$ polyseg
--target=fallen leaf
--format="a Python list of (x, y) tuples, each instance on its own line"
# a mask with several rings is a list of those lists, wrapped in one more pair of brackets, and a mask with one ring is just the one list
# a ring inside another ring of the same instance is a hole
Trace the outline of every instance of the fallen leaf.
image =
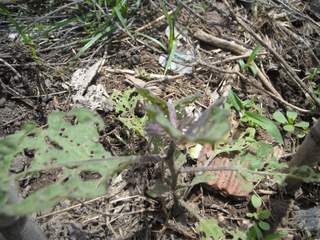
[[(242, 177), (237, 171), (221, 170), (222, 171), (217, 171), (212, 173), (218, 177), (208, 181), (208, 185), (209, 185), (219, 190), (221, 190), (228, 195), (236, 197), (247, 197), (252, 190), (252, 184)], [(210, 167), (219, 168), (231, 168), (232, 166), (230, 162), (229, 158), (223, 157), (222, 157), (214, 159), (209, 165)]]

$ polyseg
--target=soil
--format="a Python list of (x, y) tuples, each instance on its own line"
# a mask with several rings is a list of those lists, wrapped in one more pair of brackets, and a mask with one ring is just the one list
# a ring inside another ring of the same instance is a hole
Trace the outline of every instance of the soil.
[[(37, 51), (40, 61), (33, 56), (31, 48), (18, 39), (13, 40), (7, 36), (12, 32), (8, 21), (0, 21), (0, 78), (0, 139), (17, 131), (28, 121), (33, 121), (44, 127), (49, 113), (56, 110), (67, 111), (73, 108), (72, 91), (67, 87), (72, 75), (78, 68), (93, 65), (101, 56), (105, 58), (104, 67), (115, 69), (144, 70), (149, 73), (163, 74), (164, 70), (158, 60), (162, 50), (149, 39), (132, 39), (119, 30), (106, 42), (97, 45), (75, 62), (68, 62), (74, 51), (71, 47), (54, 48), (48, 43), (38, 44)], [(320, 116), (314, 101), (291, 79), (294, 78), (277, 58), (269, 49), (264, 48), (265, 53), (258, 56), (256, 62), (279, 94), (277, 98), (257, 77), (253, 77), (250, 71), (240, 71), (238, 61), (231, 58), (236, 55), (225, 49), (217, 48), (194, 37), (195, 32), (201, 29), (212, 35), (240, 44), (252, 50), (260, 43), (232, 17), (231, 11), (223, 1), (214, 1), (193, 1), (182, 8), (176, 23), (177, 28), (187, 39), (184, 46), (198, 52), (196, 56), (206, 64), (195, 60), (190, 64), (193, 72), (174, 79), (163, 79), (155, 83), (163, 100), (176, 99), (195, 94), (203, 95), (194, 104), (195, 111), (202, 110), (214, 103), (216, 96), (223, 95), (228, 87), (232, 88), (241, 99), (254, 99), (258, 105), (265, 110), (265, 115), (272, 118), (272, 113), (278, 110), (285, 111), (292, 108), (283, 101), (279, 101), (279, 96), (291, 104), (311, 111), (299, 113), (300, 118), (312, 124), (312, 119)], [(53, 208), (34, 216), (49, 239), (200, 239), (196, 229), (198, 220), (182, 207), (172, 208), (174, 201), (171, 195), (156, 199), (149, 197), (146, 193), (151, 185), (161, 177), (161, 166), (152, 163), (148, 165), (134, 166), (124, 171), (113, 180), (113, 184), (107, 194), (98, 198), (89, 200), (64, 200)], [(288, 7), (273, 1), (259, 5), (256, 13), (242, 5), (240, 1), (229, 1), (233, 10), (288, 63), (300, 79), (304, 82), (308, 89), (314, 89), (320, 82), (319, 74), (312, 80), (306, 78), (307, 70), (320, 65), (320, 20), (316, 10), (310, 9), (316, 1), (295, 1)], [(319, 207), (320, 199), (320, 185), (315, 183), (304, 183), (294, 197), (269, 179), (256, 184), (255, 191), (263, 198), (266, 208), (272, 210), (272, 230), (285, 230), (289, 233), (287, 239), (308, 239), (306, 232), (298, 228), (293, 218), (295, 210)], [(198, 214), (204, 217), (212, 217), (218, 220), (219, 224), (224, 230), (245, 229), (251, 226), (245, 214), (251, 210), (248, 197), (239, 199), (224, 194), (220, 191), (204, 185), (197, 185), (184, 197), (184, 201), (199, 210)], [(115, 112), (98, 111), (106, 123), (106, 127), (100, 135), (100, 141), (107, 151), (115, 155), (145, 154), (148, 150), (147, 140), (127, 129), (121, 122)], [(143, 5), (136, 16), (131, 13), (127, 16), (132, 31), (151, 22), (162, 14), (154, 1), (143, 1)], [(128, 83), (126, 74), (101, 71), (93, 82), (102, 84), (109, 95), (116, 89), (122, 91), (133, 86)], [(20, 191), (24, 197), (43, 186), (55, 180), (60, 171), (55, 172), (45, 172), (20, 182)], [(282, 161), (289, 161), (302, 140), (297, 140), (293, 135), (285, 134), (285, 143), (282, 149)], [(164, 32), (167, 25), (165, 21), (158, 21), (142, 33), (164, 42), (168, 41)], [(34, 11), (37, 7), (36, 1), (31, 1), (30, 9), (30, 18), (44, 16), (50, 10), (41, 4), (41, 12)], [(261, 131), (257, 138), (276, 144), (265, 132)], [(16, 166), (16, 173), (28, 166), (28, 157), (23, 159), (24, 166)], [(193, 176), (187, 174), (183, 176), (185, 184), (190, 184)], [(20, 11), (15, 4), (6, 7), (17, 13)], [(196, 160), (192, 159), (187, 162), (187, 166), (196, 166)], [(57, 6), (63, 6), (64, 2), (56, 1)], [(204, 12), (200, 11), (202, 4), (206, 7)], [(177, 75), (169, 70), (168, 75)], [(125, 145), (121, 139), (127, 140)]]

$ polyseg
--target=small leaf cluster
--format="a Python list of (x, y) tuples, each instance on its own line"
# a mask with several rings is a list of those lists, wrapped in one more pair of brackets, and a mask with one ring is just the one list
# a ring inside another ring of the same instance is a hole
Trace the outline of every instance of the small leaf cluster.
[(248, 218), (252, 220), (253, 221), (252, 226), (248, 229), (247, 234), (247, 240), (261, 240), (265, 239), (270, 240), (279, 240), (286, 236), (288, 234), (285, 232), (276, 232), (265, 236), (265, 232), (269, 231), (271, 227), (269, 223), (266, 220), (271, 216), (271, 212), (268, 210), (259, 210), (262, 206), (263, 202), (260, 196), (259, 196), (255, 194), (251, 196), (250, 202), (251, 204), (254, 209), (254, 212), (248, 213), (246, 214)]
[(284, 130), (289, 133), (295, 134), (298, 138), (303, 138), (308, 131), (309, 129), (309, 123), (304, 121), (296, 121), (298, 116), (297, 112), (288, 111), (286, 112), (286, 116), (280, 111), (276, 111), (273, 115), (273, 117), (276, 121), (282, 125), (283, 129)]
[(266, 117), (262, 115), (262, 111), (253, 103), (255, 102), (249, 101), (247, 100), (243, 101), (232, 91), (230, 91), (228, 98), (228, 103), (231, 107), (235, 108), (240, 115), (240, 119), (241, 121), (246, 123), (251, 127), (256, 128), (256, 126), (258, 126), (266, 130), (274, 139), (276, 141), (280, 144), (283, 144), (283, 139), (281, 134), (278, 128), (274, 122)]

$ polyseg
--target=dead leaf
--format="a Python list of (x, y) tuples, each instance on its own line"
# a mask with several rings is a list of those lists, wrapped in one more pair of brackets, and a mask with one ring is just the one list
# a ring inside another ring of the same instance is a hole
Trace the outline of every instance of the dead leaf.
[[(252, 190), (251, 183), (247, 181), (236, 171), (233, 171), (224, 170), (220, 171), (217, 171), (213, 173), (217, 177), (212, 180), (208, 180), (208, 185), (209, 185), (219, 190), (221, 190), (228, 195), (236, 197), (247, 197)], [(229, 158), (223, 157), (222, 157), (214, 159), (210, 164), (210, 167), (219, 168), (231, 168), (231, 164)]]

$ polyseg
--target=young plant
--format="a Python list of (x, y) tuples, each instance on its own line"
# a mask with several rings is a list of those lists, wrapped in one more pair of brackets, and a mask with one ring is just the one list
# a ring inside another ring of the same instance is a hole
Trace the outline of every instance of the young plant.
[(266, 239), (271, 240), (279, 240), (286, 236), (288, 234), (285, 232), (276, 232), (269, 235), (265, 236), (266, 234), (265, 233), (270, 230), (271, 226), (270, 225), (266, 220), (271, 216), (271, 214), (270, 210), (262, 210), (260, 209), (262, 205), (263, 201), (262, 200), (258, 195), (255, 194), (251, 196), (250, 202), (251, 204), (254, 209), (254, 212), (248, 213), (246, 214), (248, 218), (252, 220), (252, 226), (248, 229), (247, 234), (247, 240), (262, 240)]
[(282, 125), (283, 130), (284, 130), (289, 133), (291, 133), (295, 135), (299, 138), (303, 138), (305, 136), (309, 129), (309, 123), (304, 121), (297, 121), (297, 116), (298, 116), (297, 112), (288, 111), (286, 112), (286, 116), (281, 112), (280, 111), (276, 111), (273, 115), (273, 117), (276, 121)]
[(254, 62), (255, 58), (256, 60), (257, 55), (261, 50), (261, 46), (258, 46), (254, 48), (254, 49), (251, 53), (246, 62), (246, 63), (242, 60), (243, 59), (239, 60), (240, 69), (243, 71), (247, 69), (250, 69), (254, 77), (257, 73), (257, 67)]
[(167, 51), (168, 56), (165, 67), (165, 74), (170, 67), (172, 61), (175, 55), (176, 49), (176, 43), (175, 38), (176, 40), (175, 31), (175, 22), (178, 15), (179, 14), (182, 7), (182, 5), (180, 4), (178, 5), (172, 14), (169, 14), (168, 10), (164, 1), (165, 0), (161, 0), (160, 3), (162, 10), (166, 18), (168, 26), (169, 26), (169, 35)]
[(258, 126), (266, 130), (279, 144), (283, 144), (283, 139), (281, 134), (279, 130), (272, 120), (269, 119), (262, 115), (262, 110), (256, 106), (256, 104), (251, 100), (247, 100), (243, 101), (231, 90), (229, 94), (227, 104), (229, 104), (229, 107), (232, 107), (236, 109), (240, 116), (240, 120), (243, 122), (248, 124), (250, 128), (255, 128)]

